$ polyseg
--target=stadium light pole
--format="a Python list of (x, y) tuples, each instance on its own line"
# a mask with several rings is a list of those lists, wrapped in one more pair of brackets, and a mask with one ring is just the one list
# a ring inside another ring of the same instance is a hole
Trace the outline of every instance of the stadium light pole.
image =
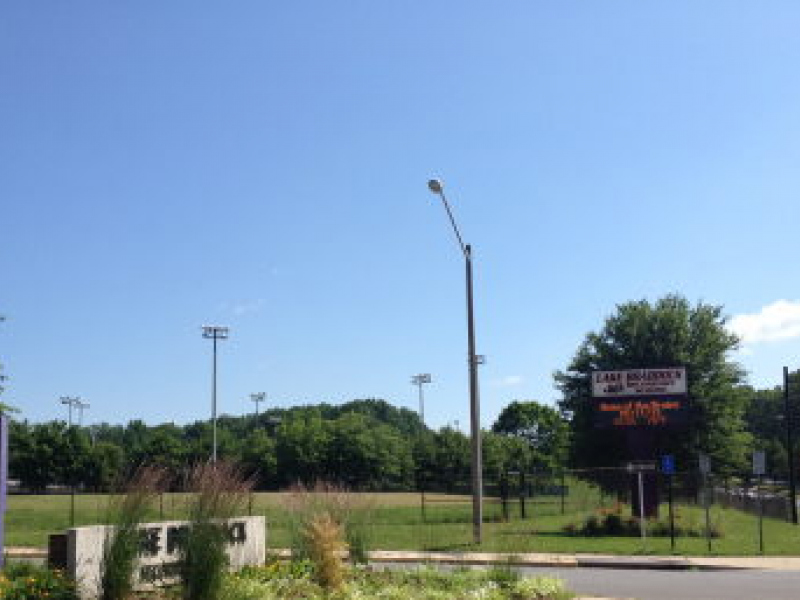
[(421, 421), (424, 427), (425, 422), (423, 385), (431, 383), (432, 379), (430, 374), (420, 374), (412, 376), (411, 384), (418, 386), (419, 412)]
[(71, 428), (73, 420), (72, 417), (72, 413), (73, 407), (77, 407), (81, 402), (80, 397), (61, 396), (60, 399), (60, 403), (68, 406), (68, 424)]
[(212, 463), (216, 463), (217, 459), (217, 341), (227, 339), (229, 331), (227, 327), (219, 326), (202, 326), (202, 334), (204, 338), (213, 340), (212, 390), (212, 434), (213, 438), (212, 443)]
[(480, 544), (482, 540), (483, 509), (482, 505), (483, 487), (479, 396), (477, 372), (478, 359), (475, 353), (475, 345), (473, 299), (473, 257), (471, 245), (464, 243), (445, 195), (442, 182), (437, 179), (428, 180), (428, 189), (441, 199), (448, 216), (465, 259), (466, 275), (468, 360), (471, 433), (472, 463), (472, 489), (473, 539), (476, 544)]
[(259, 403), (266, 400), (266, 393), (262, 392), (254, 393), (250, 394), (251, 401), (252, 401), (256, 404), (255, 413), (255, 417), (257, 418), (259, 414)]
[(78, 424), (80, 428), (82, 425), (83, 410), (90, 408), (90, 402), (84, 402), (78, 399), (75, 406), (78, 411)]
[[(411, 381), (412, 385), (416, 385), (418, 388), (419, 410), (420, 419), (422, 427), (420, 442), (424, 440), (425, 417), (424, 414), (424, 393), (423, 388), (424, 384), (429, 384), (432, 380), (430, 374), (419, 374), (412, 376)], [(420, 480), (420, 489), (421, 511), (423, 522), (426, 518), (426, 505), (424, 473), (421, 473)]]

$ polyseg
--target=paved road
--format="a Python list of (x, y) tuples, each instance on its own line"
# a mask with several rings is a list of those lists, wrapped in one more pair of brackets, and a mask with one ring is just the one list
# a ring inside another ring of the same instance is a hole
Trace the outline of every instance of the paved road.
[(570, 589), (581, 594), (619, 598), (635, 598), (641, 600), (672, 600), (676, 599), (695, 600), (797, 600), (800, 596), (800, 571), (763, 571), (759, 570), (693, 571), (635, 570), (580, 568), (557, 569), (541, 568), (521, 568), (525, 574), (550, 574), (564, 579)]

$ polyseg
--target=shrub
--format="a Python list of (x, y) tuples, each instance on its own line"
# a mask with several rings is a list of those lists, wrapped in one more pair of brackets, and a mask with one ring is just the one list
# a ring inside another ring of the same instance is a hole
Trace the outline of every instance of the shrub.
[[(602, 510), (587, 517), (581, 523), (569, 523), (563, 527), (563, 531), (569, 535), (600, 536), (604, 535), (617, 536), (639, 536), (641, 531), (638, 518), (621, 514), (621, 506), (611, 510)], [(692, 512), (688, 518), (684, 518), (680, 511), (675, 512), (675, 537), (704, 537), (706, 533), (704, 519), (701, 523)], [(646, 521), (647, 534), (654, 537), (665, 537), (670, 535), (670, 524), (668, 516), (660, 519), (650, 519)], [(710, 534), (712, 538), (720, 538), (724, 535), (721, 522), (719, 517), (710, 523)]]
[(78, 595), (75, 583), (58, 570), (54, 571), (22, 563), (9, 565), (0, 574), (0, 597), (4, 600), (29, 600), (43, 598), (50, 600), (78, 600)]

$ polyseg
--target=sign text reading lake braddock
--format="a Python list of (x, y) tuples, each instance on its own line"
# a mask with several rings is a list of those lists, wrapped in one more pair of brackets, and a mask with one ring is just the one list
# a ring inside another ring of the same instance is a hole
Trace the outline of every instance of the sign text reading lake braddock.
[(675, 367), (673, 368), (649, 369), (636, 369), (620, 371), (597, 371), (592, 373), (592, 395), (596, 398), (612, 398), (646, 396), (673, 395), (687, 394), (686, 372), (684, 367)]

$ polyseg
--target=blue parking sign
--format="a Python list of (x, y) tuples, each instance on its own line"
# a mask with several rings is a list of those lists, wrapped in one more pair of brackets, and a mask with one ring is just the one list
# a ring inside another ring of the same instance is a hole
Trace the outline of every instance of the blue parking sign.
[(662, 455), (661, 467), (662, 473), (669, 475), (673, 475), (675, 472), (675, 464), (673, 455)]

